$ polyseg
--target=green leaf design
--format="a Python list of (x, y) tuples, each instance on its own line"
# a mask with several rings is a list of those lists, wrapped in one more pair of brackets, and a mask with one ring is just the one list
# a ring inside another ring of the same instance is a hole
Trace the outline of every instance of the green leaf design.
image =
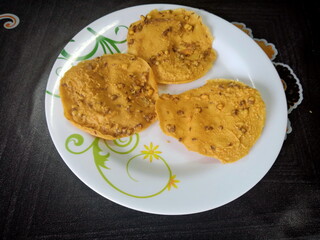
[[(75, 61), (79, 61), (86, 60), (92, 57), (96, 52), (98, 48), (99, 44), (97, 41), (92, 51), (87, 54), (83, 56), (76, 57), (74, 60)], [(58, 59), (68, 60), (73, 57), (71, 56), (73, 55), (70, 55), (64, 48), (61, 52), (61, 55), (64, 57), (58, 57)]]
[(103, 168), (107, 169), (111, 169), (106, 166), (106, 162), (110, 160), (108, 158), (110, 155), (110, 153), (108, 153), (105, 155), (101, 155), (102, 150), (99, 146), (99, 140), (97, 137), (94, 141), (93, 146), (93, 153), (96, 165)]
[[(130, 164), (135, 160), (141, 160), (140, 157), (145, 156), (144, 159), (153, 155), (155, 159), (162, 161), (165, 165), (168, 171), (169, 175), (168, 181), (162, 189), (153, 194), (147, 195), (136, 195), (126, 192), (119, 188), (113, 183), (109, 180), (107, 175), (102, 171), (103, 167), (105, 169), (112, 170), (106, 166), (106, 162), (109, 161), (110, 153), (102, 154), (103, 152), (99, 145), (100, 138), (95, 138), (89, 146), (84, 149), (79, 151), (75, 151), (70, 148), (71, 143), (77, 147), (81, 147), (84, 143), (84, 138), (79, 134), (71, 134), (66, 140), (65, 146), (68, 151), (73, 154), (82, 154), (92, 149), (94, 160), (96, 166), (98, 171), (103, 179), (113, 188), (118, 191), (128, 196), (136, 198), (149, 198), (154, 197), (160, 194), (167, 189), (170, 190), (171, 186), (177, 187), (175, 183), (179, 182), (179, 180), (175, 180), (175, 175), (173, 175), (170, 167), (166, 161), (159, 155), (159, 151), (155, 152), (158, 146), (153, 147), (153, 143), (150, 143), (150, 147), (146, 147), (146, 151), (141, 151), (141, 153), (133, 156), (127, 161), (126, 167), (126, 171), (129, 178), (137, 183), (139, 181), (131, 176), (130, 172)], [(128, 147), (131, 143), (132, 147), (128, 150), (122, 151), (113, 149), (106, 140), (104, 143), (110, 150), (116, 154), (127, 154), (132, 152), (138, 146), (139, 140), (139, 135), (135, 133), (134, 138), (132, 136), (127, 139), (118, 139), (113, 141), (116, 146), (121, 148)]]
[[(93, 57), (97, 51), (100, 45), (105, 55), (109, 52), (111, 54), (117, 53), (121, 53), (118, 47), (117, 46), (118, 44), (122, 44), (126, 42), (126, 39), (119, 41), (113, 40), (109, 38), (103, 36), (99, 34), (91, 28), (89, 27), (86, 29), (95, 36), (96, 35), (94, 48), (87, 54), (82, 56), (75, 57), (73, 60), (76, 61), (81, 61), (89, 59)], [(63, 49), (60, 54), (62, 55), (58, 57), (58, 59), (67, 60), (71, 59), (74, 57), (72, 55), (68, 53), (65, 49)], [(121, 28), (128, 29), (128, 27), (124, 25), (119, 25), (114, 29), (116, 36)], [(47, 90), (46, 89), (46, 93), (55, 97), (60, 98), (60, 96), (51, 92)], [(57, 76), (60, 76), (60, 71), (62, 67), (58, 67), (55, 72)], [(71, 43), (76, 42), (72, 38), (69, 42)]]
[[(126, 39), (119, 41), (113, 40), (104, 36), (99, 34), (91, 28), (89, 27), (86, 29), (91, 33), (96, 36), (94, 48), (87, 54), (82, 56), (75, 57), (73, 61), (81, 61), (89, 59), (94, 56), (94, 55), (97, 51), (99, 47), (100, 45), (105, 55), (109, 52), (111, 54), (117, 53), (121, 53), (118, 47), (117, 46), (118, 44), (122, 44), (126, 42)], [(66, 51), (67, 50), (63, 49), (60, 54), (63, 55), (58, 57), (58, 59), (68, 60), (74, 57)], [(115, 34), (117, 35), (120, 29), (120, 28), (124, 28), (128, 29), (129, 28), (123, 25), (120, 25), (115, 28)], [(69, 41), (74, 43), (74, 40)]]

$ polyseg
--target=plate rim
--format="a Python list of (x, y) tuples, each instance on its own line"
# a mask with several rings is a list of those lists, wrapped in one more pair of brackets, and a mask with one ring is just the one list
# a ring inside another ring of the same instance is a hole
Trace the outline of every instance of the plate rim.
[[(274, 153), (275, 157), (272, 164), (271, 164), (266, 172), (253, 185), (236, 197), (224, 203), (217, 206), (205, 209), (193, 211), (185, 212), (162, 212), (146, 210), (140, 208), (134, 207), (129, 204), (126, 204), (122, 201), (118, 201), (118, 199), (111, 198), (98, 190), (93, 186), (82, 179), (80, 175), (75, 171), (72, 168), (69, 164), (64, 158), (64, 155), (59, 148), (58, 144), (54, 138), (50, 124), (49, 115), (47, 107), (49, 98), (53, 97), (47, 95), (49, 94), (45, 94), (45, 109), (46, 121), (50, 136), (54, 144), (57, 151), (64, 162), (73, 173), (86, 185), (97, 193), (103, 197), (124, 207), (142, 212), (161, 215), (184, 215), (200, 213), (215, 209), (222, 206), (227, 204), (237, 199), (245, 194), (261, 181), (261, 180), (270, 170), (274, 164), (278, 157), (283, 145), (285, 137), (285, 131), (287, 119), (288, 117), (285, 111), (285, 117), (283, 121), (284, 122), (283, 139), (278, 147), (278, 151)], [(158, 8), (160, 7), (168, 9), (173, 8), (184, 8), (192, 10), (201, 11), (213, 16), (226, 23), (231, 27), (233, 27), (233, 31), (238, 31), (242, 33), (244, 38), (246, 38), (254, 43), (254, 40), (244, 33), (230, 22), (204, 9), (198, 8), (193, 7), (185, 5), (174, 4), (154, 3), (156, 4), (144, 4), (123, 8), (113, 12), (110, 12), (102, 16), (91, 22), (83, 28), (78, 31), (73, 37), (74, 39), (81, 32), (89, 26), (111, 14), (117, 14), (120, 12), (135, 8), (148, 7)], [(264, 56), (268, 63), (272, 68), (278, 79), (280, 85), (281, 81), (279, 75), (276, 70), (272, 62), (263, 51), (262, 49), (259, 49), (257, 44), (257, 50), (258, 48), (262, 56)], [(51, 67), (50, 73), (47, 80), (46, 89), (48, 89), (49, 82), (51, 75), (54, 70), (53, 67), (56, 63), (58, 59), (56, 57), (55, 60)], [(283, 90), (282, 99), (285, 104), (286, 102), (285, 94)], [(69, 42), (62, 46), (65, 48)]]

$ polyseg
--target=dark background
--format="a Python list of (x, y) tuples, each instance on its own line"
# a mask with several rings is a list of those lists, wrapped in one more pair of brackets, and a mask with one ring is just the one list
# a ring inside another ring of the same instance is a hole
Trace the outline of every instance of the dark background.
[(204, 9), (229, 21), (243, 22), (252, 29), (256, 38), (264, 38), (275, 45), (279, 52), (276, 60), (289, 65), (300, 79), (303, 89), (304, 101), (289, 115), (294, 130), (289, 134), (273, 167), (268, 173), (255, 187), (238, 199), (217, 209), (197, 214), (182, 216), (162, 216), (138, 212), (118, 205), (102, 197), (86, 186), (70, 171), (57, 152), (50, 137), (45, 120), (44, 103), (46, 84), (51, 68), (60, 51), (73, 36), (88, 24), (100, 17), (116, 10), (153, 1), (120, 1), (84, 0), (44, 1), (6, 0), (0, 2), (0, 14), (9, 13), (17, 15), (20, 19), (20, 24), (10, 31), (3, 27), (5, 20), (0, 21), (0, 175), (0, 239), (233, 239), (320, 239), (320, 197), (319, 92), (319, 25), (316, 24), (320, 14), (318, 1), (238, 1), (234, 0), (206, 1), (163, 1)]

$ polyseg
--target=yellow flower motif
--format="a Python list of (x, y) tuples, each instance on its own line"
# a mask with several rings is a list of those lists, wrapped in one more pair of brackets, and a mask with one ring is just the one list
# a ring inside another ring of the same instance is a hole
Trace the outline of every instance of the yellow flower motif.
[(171, 187), (177, 188), (179, 187), (175, 184), (180, 182), (180, 181), (175, 179), (176, 177), (176, 175), (172, 175), (174, 176), (171, 176), (169, 182), (167, 186), (167, 188), (170, 192)]
[(159, 159), (159, 155), (157, 155), (163, 153), (160, 151), (155, 151), (157, 150), (159, 146), (158, 145), (154, 146), (153, 147), (153, 143), (151, 142), (149, 147), (146, 145), (144, 145), (145, 149), (146, 149), (145, 151), (141, 151), (142, 154), (146, 154), (145, 155), (143, 159), (145, 159), (149, 158), (149, 161), (152, 162), (153, 158), (158, 159)]

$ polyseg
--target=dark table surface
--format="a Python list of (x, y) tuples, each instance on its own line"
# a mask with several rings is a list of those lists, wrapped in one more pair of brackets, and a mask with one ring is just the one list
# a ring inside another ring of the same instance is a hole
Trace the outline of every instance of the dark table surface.
[(71, 172), (56, 150), (49, 134), (45, 118), (44, 102), (47, 80), (53, 64), (60, 51), (73, 36), (92, 21), (111, 12), (131, 6), (149, 3), (153, 1), (121, 1), (83, 0), (45, 1), (1, 0), (0, 5), (0, 14), (10, 13), (19, 17), (20, 22), (15, 28), (7, 29), (3, 26), (8, 19), (0, 19), (0, 127), (0, 239), (191, 239), (320, 239), (320, 194), (319, 95), (320, 57), (317, 19), (320, 13), (317, 1), (236, 1), (232, 0), (200, 1), (164, 1), (204, 9), (231, 22), (241, 22), (251, 29), (255, 39), (265, 39), (268, 44), (272, 43), (278, 54), (274, 56), (273, 62), (282, 64), (276, 68), (287, 85), (286, 91), (289, 107), (296, 106), (289, 115), (292, 131), (288, 134), (281, 151), (274, 165), (264, 178), (246, 194), (228, 204), (213, 210), (192, 215), (178, 216), (156, 215), (138, 212), (116, 204), (102, 197), (89, 188)]

